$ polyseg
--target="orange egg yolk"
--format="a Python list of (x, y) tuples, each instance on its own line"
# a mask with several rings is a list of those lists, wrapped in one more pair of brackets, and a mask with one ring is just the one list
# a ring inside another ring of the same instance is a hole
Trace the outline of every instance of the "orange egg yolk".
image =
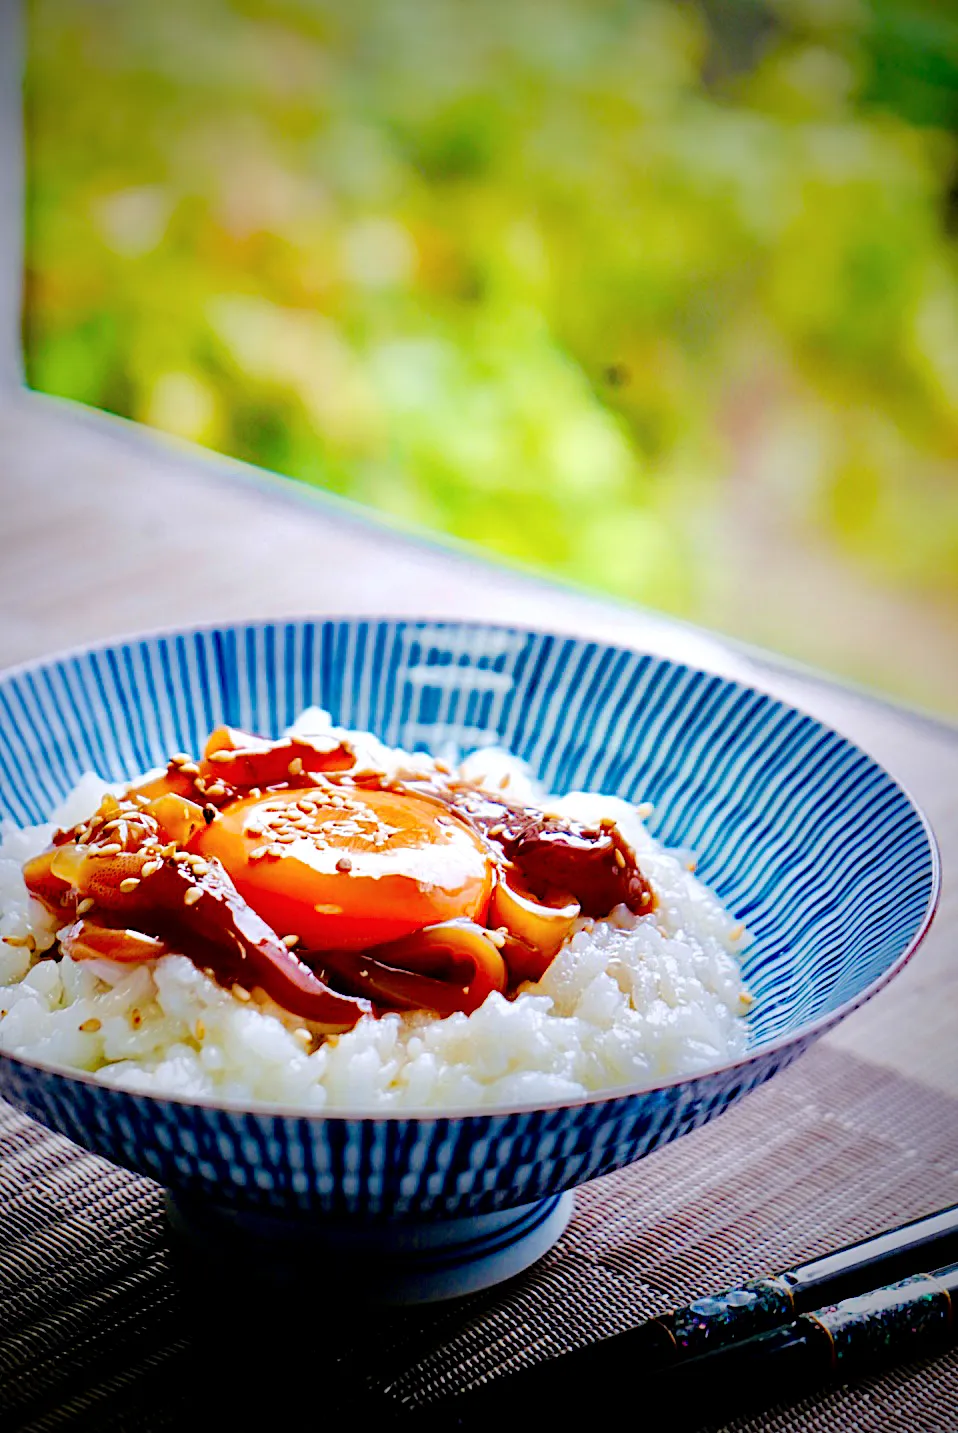
[(482, 920), (491, 894), (491, 865), (481, 838), (438, 802), (418, 795), (345, 787), (333, 792), (315, 786), (304, 790), (282, 790), (234, 802), (191, 839), (190, 850), (220, 861), (247, 903), (281, 936), (295, 934), (305, 949), (362, 949), (406, 936), (425, 926), (459, 917)]

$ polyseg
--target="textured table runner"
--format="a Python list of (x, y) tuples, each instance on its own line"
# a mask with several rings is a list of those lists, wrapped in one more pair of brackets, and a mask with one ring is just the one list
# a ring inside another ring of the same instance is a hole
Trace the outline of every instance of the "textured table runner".
[[(402, 1414), (612, 1332), (653, 1313), (958, 1201), (958, 1102), (823, 1045), (793, 1067), (712, 1124), (631, 1167), (580, 1189), (573, 1221), (560, 1242), (538, 1265), (504, 1286), (454, 1303), (373, 1314), (348, 1309), (343, 1289), (304, 1286), (288, 1298), (230, 1286), (182, 1264), (167, 1237), (159, 1187), (84, 1152), (0, 1105), (0, 1429), (31, 1433), (49, 1429), (144, 1430), (194, 1427), (213, 1418), (313, 1406), (318, 1422), (341, 1416), (389, 1425)], [(720, 1426), (736, 1430), (904, 1430), (933, 1433), (958, 1428), (958, 1351)], [(636, 1410), (643, 1407), (641, 1384), (635, 1384)]]

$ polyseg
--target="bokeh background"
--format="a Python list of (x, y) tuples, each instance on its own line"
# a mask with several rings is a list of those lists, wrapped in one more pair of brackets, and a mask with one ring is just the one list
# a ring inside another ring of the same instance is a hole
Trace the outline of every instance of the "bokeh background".
[(501, 557), (755, 641), (939, 712), (958, 714), (958, 6), (932, 0), (696, 0), (162, 0), (29, 0), (27, 81), (28, 211), (25, 336), (28, 382), (342, 494), (412, 526), (466, 539)]

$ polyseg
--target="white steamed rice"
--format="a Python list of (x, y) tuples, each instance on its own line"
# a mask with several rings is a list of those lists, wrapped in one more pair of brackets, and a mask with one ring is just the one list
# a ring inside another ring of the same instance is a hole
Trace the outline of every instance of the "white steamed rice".
[[(87, 818), (108, 785), (89, 773), (45, 825), (0, 830), (0, 1051), (91, 1073), (104, 1083), (147, 1092), (331, 1109), (453, 1108), (573, 1100), (588, 1093), (682, 1076), (736, 1058), (747, 1046), (744, 1013), (750, 1003), (739, 968), (745, 930), (694, 875), (686, 858), (666, 851), (648, 832), (637, 808), (615, 797), (580, 793), (545, 800), (546, 808), (590, 821), (611, 816), (633, 847), (658, 900), (655, 912), (638, 917), (621, 906), (605, 921), (582, 920), (538, 984), (527, 984), (512, 1002), (494, 993), (474, 1014), (438, 1018), (423, 1014), (364, 1017), (354, 1029), (308, 1054), (281, 1018), (220, 988), (183, 956), (173, 954), (133, 967), (112, 962), (41, 959), (56, 943), (54, 921), (24, 888), (22, 862), (48, 845), (54, 829)], [(495, 791), (507, 776), (509, 796), (541, 798), (520, 763), (503, 752), (486, 750), (463, 762), (465, 776), (486, 781)], [(429, 769), (431, 758), (385, 748), (373, 738), (348, 732), (360, 756), (398, 775)], [(332, 729), (324, 712), (306, 711), (293, 730), (309, 735)], [(37, 952), (21, 943), (32, 934)]]

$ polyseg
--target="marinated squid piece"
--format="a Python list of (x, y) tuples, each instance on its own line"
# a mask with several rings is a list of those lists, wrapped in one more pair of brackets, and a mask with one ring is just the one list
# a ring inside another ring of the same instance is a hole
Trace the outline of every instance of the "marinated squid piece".
[(169, 953), (169, 946), (158, 938), (124, 926), (115, 927), (105, 926), (95, 921), (81, 918), (59, 932), (61, 952), (75, 960), (104, 959), (122, 963), (139, 963)]
[(55, 913), (82, 918), (79, 930), (75, 919), (66, 937), (79, 958), (89, 950), (101, 955), (111, 941), (115, 949), (154, 939), (190, 957), (198, 967), (209, 970), (225, 986), (259, 987), (288, 1011), (331, 1033), (351, 1029), (369, 1008), (367, 1001), (351, 999), (329, 989), (245, 901), (220, 865), (178, 850), (170, 854), (154, 845), (136, 850), (117, 849), (118, 842), (82, 845), (76, 842), (60, 846), (26, 864), (23, 875), (29, 890)]
[(456, 1012), (471, 1013), (494, 991), (505, 993), (508, 977), (495, 934), (469, 920), (453, 920), (422, 929), (410, 937), (361, 952), (331, 951), (312, 952), (305, 957), (346, 991), (367, 996), (380, 1006), (400, 1010), (425, 1010), (444, 1017)]
[(225, 726), (215, 730), (208, 738), (200, 766), (200, 775), (208, 780), (219, 781), (238, 791), (246, 792), (254, 788), (264, 789), (301, 783), (304, 775), (348, 772), (356, 766), (355, 753), (350, 745), (334, 737), (286, 737), (275, 740), (263, 739), (235, 728)]
[(262, 790), (302, 783), (304, 776), (343, 773), (356, 767), (355, 755), (351, 746), (335, 737), (287, 737), (269, 740), (227, 725), (213, 731), (207, 740), (202, 759), (196, 763), (183, 753), (174, 756), (163, 774), (130, 788), (132, 793), (152, 798), (168, 794), (182, 796), (220, 808), (256, 789)]
[(620, 903), (636, 914), (645, 914), (655, 909), (654, 893), (637, 865), (635, 854), (611, 819), (593, 827), (531, 806), (520, 806), (469, 785), (449, 785), (448, 800), (468, 817), (501, 851), (531, 895), (548, 905), (559, 891), (578, 902), (583, 916), (604, 918)]
[(567, 894), (555, 893), (549, 901), (539, 901), (522, 887), (514, 872), (501, 871), (493, 891), (489, 909), (489, 924), (506, 933), (502, 950), (512, 985), (540, 979), (563, 944), (573, 932), (574, 924), (580, 913), (580, 904)]

